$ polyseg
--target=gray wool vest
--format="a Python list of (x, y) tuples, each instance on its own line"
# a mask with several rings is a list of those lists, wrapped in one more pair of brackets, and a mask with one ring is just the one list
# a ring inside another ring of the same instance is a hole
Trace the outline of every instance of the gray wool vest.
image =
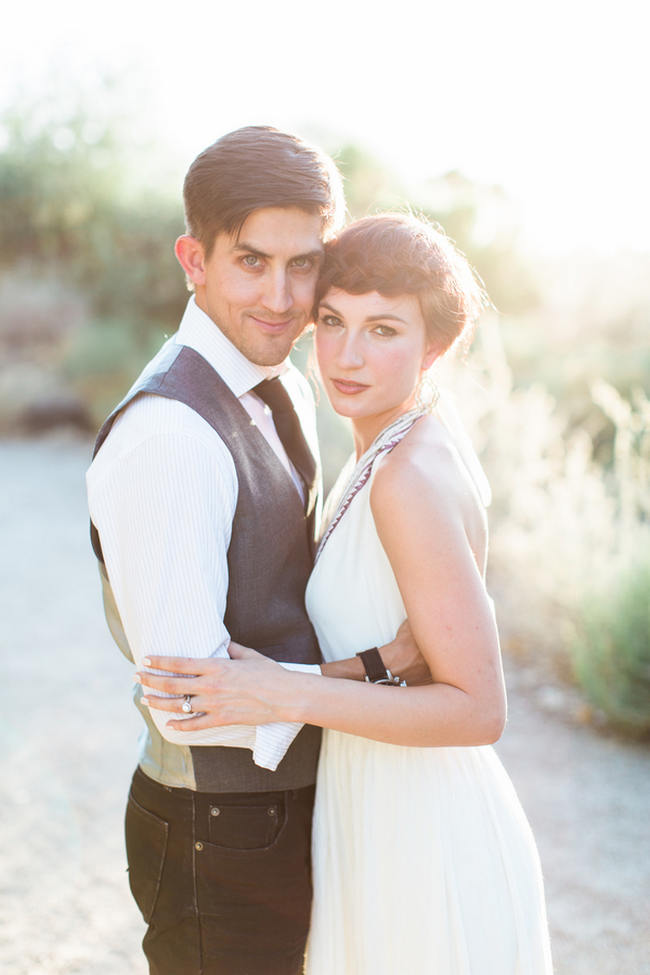
[[(313, 510), (306, 515), (297, 490), (279, 460), (234, 394), (205, 359), (189, 347), (168, 345), (106, 420), (99, 432), (93, 456), (98, 452), (120, 413), (135, 397), (147, 393), (177, 400), (195, 410), (219, 434), (233, 457), (238, 483), (238, 497), (228, 553), (229, 584), (224, 622), (232, 639), (279, 661), (319, 663), (321, 658), (316, 638), (304, 608), (304, 592), (313, 561)], [(166, 785), (207, 792), (240, 792), (282, 790), (303, 787), (315, 781), (321, 729), (305, 725), (274, 773), (254, 765), (249, 749), (215, 746), (182, 746), (165, 741), (155, 726), (147, 708), (138, 704), (143, 689), (136, 684), (134, 699), (147, 725), (142, 741), (139, 763), (145, 774)], [(113, 638), (128, 659), (133, 660), (102, 557), (101, 542), (95, 527), (91, 525), (91, 540), (99, 562), (106, 616)]]

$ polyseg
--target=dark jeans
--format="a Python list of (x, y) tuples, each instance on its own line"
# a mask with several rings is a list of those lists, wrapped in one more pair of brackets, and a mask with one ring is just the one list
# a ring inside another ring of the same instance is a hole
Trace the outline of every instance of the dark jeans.
[(134, 774), (126, 812), (126, 842), (131, 891), (149, 927), (142, 943), (153, 975), (299, 975), (302, 969), (311, 905), (310, 844), (314, 786), (286, 792), (233, 794), (210, 794), (161, 786), (138, 769)]

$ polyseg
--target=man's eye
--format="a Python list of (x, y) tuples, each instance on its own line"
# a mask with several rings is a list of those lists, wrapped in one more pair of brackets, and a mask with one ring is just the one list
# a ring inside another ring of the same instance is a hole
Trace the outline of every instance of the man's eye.
[(300, 270), (311, 270), (314, 265), (313, 259), (308, 257), (298, 257), (293, 260), (292, 263), (294, 267)]
[(242, 261), (246, 267), (254, 268), (260, 266), (260, 259), (256, 255), (251, 254), (245, 255), (242, 259)]

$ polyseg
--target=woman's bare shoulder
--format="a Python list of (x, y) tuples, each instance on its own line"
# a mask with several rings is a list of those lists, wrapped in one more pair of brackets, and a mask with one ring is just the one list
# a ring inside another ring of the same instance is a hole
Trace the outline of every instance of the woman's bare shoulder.
[(380, 520), (390, 512), (394, 516), (398, 500), (400, 510), (424, 517), (430, 522), (443, 521), (449, 526), (450, 521), (462, 524), (477, 546), (482, 549), (481, 538), (485, 530), (485, 511), (472, 481), (448, 432), (436, 418), (432, 416), (421, 419), (400, 443), (384, 457), (374, 477), (370, 497), (373, 514)]
[(466, 487), (467, 474), (457, 451), (447, 431), (435, 417), (428, 416), (421, 419), (395, 448), (384, 457), (374, 479), (373, 494), (378, 496), (397, 490), (412, 492), (424, 489), (436, 493), (463, 492)]

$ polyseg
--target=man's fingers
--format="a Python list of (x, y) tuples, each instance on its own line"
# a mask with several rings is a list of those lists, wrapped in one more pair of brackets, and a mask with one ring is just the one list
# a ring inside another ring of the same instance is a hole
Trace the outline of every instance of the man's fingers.
[(229, 655), (232, 659), (250, 659), (259, 658), (263, 656), (253, 649), (231, 642), (228, 649)]

